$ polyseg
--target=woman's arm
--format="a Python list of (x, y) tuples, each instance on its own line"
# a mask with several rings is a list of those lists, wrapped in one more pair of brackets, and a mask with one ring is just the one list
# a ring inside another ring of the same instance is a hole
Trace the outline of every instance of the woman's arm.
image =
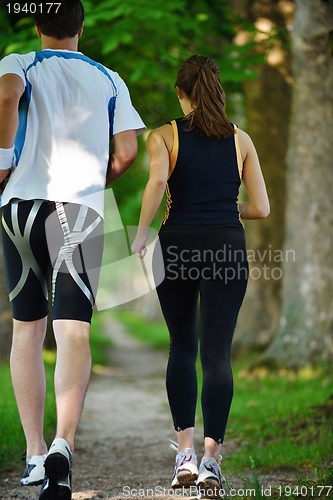
[(239, 129), (239, 139), (241, 152), (244, 162), (242, 179), (248, 196), (249, 201), (246, 202), (239, 205), (240, 215), (242, 219), (258, 219), (267, 217), (270, 212), (270, 207), (264, 179), (255, 147), (250, 137), (243, 131)]
[(167, 125), (158, 129), (150, 133), (147, 140), (147, 148), (150, 158), (150, 172), (148, 181), (144, 192), (140, 217), (137, 235), (132, 245), (132, 251), (142, 258), (145, 256), (146, 252), (145, 244), (148, 237), (148, 230), (159, 206), (162, 200), (168, 178), (169, 166), (169, 152), (165, 140), (165, 131), (172, 134), (171, 126)]

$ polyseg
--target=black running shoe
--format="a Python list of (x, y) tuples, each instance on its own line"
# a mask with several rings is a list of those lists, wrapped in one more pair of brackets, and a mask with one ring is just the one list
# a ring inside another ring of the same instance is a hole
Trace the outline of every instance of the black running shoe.
[(66, 440), (57, 437), (53, 442), (47, 455), (44, 466), (45, 468), (45, 476), (39, 499), (42, 500), (71, 500), (71, 479), (72, 455), (70, 448)]

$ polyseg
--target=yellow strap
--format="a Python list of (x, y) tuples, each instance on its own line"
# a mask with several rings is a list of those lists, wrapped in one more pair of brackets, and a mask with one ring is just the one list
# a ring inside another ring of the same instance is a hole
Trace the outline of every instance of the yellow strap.
[(238, 128), (235, 124), (234, 126), (235, 132), (234, 137), (235, 135), (235, 143), (237, 159), (238, 168), (240, 179), (242, 179), (243, 167), (243, 162), (240, 148), (239, 141), (239, 137)]
[(169, 157), (169, 168), (168, 179), (169, 179), (175, 167), (178, 155), (179, 147), (179, 143), (178, 130), (177, 125), (175, 120), (172, 120), (171, 123), (173, 130), (173, 145), (172, 150)]
[[(175, 167), (177, 160), (179, 148), (179, 143), (178, 128), (175, 120), (172, 120), (171, 123), (173, 131), (173, 144), (171, 152), (169, 156), (169, 166), (168, 179), (169, 179)], [(165, 217), (164, 218), (163, 223), (164, 225), (169, 216), (169, 212), (171, 207), (172, 201), (168, 183), (166, 185), (167, 201)]]
[(162, 223), (163, 224), (165, 224), (169, 216), (169, 214), (171, 207), (172, 201), (168, 183), (166, 185), (166, 192), (167, 196), (166, 209), (164, 219)]

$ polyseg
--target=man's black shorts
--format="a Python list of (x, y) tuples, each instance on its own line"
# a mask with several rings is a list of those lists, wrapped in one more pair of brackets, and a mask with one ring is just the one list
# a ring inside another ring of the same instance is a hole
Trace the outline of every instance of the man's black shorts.
[(52, 318), (77, 320), (90, 322), (97, 289), (103, 250), (103, 220), (95, 211), (83, 205), (68, 203), (59, 203), (41, 200), (14, 200), (3, 208), (2, 227), (2, 236), (5, 274), (13, 318), (22, 321), (33, 321), (47, 316), (49, 300), (52, 304)]

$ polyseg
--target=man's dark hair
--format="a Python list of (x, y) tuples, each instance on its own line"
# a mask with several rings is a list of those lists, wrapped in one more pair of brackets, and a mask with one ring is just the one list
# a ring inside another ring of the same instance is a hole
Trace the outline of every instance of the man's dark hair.
[(48, 12), (47, 3), (45, 2), (41, 2), (46, 6), (35, 13), (35, 23), (40, 29), (43, 35), (52, 37), (60, 40), (66, 38), (72, 38), (76, 36), (82, 26), (84, 19), (84, 8), (80, 0), (62, 0), (61, 4), (56, 13), (54, 8)]

